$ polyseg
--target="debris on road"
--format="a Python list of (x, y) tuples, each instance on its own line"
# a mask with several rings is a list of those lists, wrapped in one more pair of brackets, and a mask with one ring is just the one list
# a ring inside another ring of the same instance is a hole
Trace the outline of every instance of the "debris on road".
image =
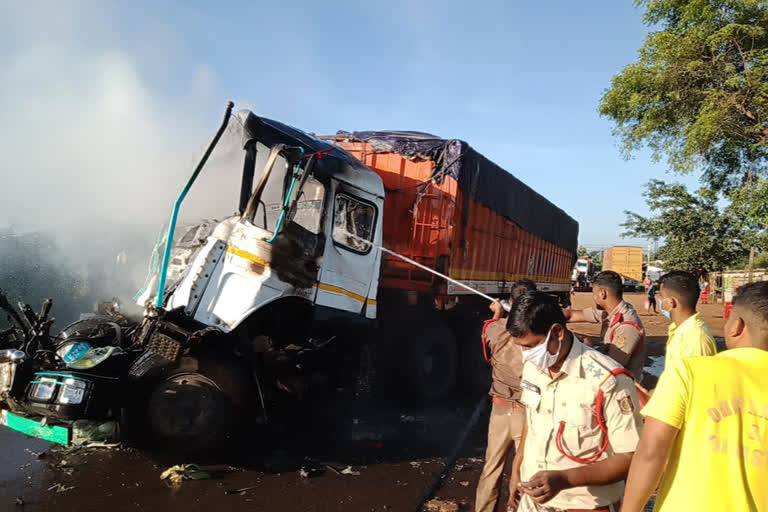
[(22, 498), (16, 497), (15, 500), (15, 505), (18, 506), (24, 506), (25, 503)]
[(56, 490), (56, 493), (60, 493), (69, 491), (76, 488), (73, 486), (67, 486), (58, 482), (47, 489), (49, 491)]
[(316, 477), (321, 475), (325, 473), (325, 468), (315, 465), (305, 465), (300, 468), (299, 474), (303, 478), (311, 478)]
[(169, 468), (162, 473), (160, 477), (161, 481), (167, 481), (171, 487), (179, 487), (184, 480), (203, 480), (211, 478), (210, 474), (201, 470), (197, 464), (185, 464), (183, 465), (176, 465)]
[(255, 485), (247, 487), (238, 489), (230, 490), (225, 491), (225, 495), (234, 495), (236, 494), (243, 495), (248, 491), (255, 489), (259, 487), (258, 485)]
[(411, 461), (410, 464), (413, 468), (417, 469), (420, 468), (421, 464), (421, 462), (415, 461)]
[(470, 482), (468, 481), (463, 481), (459, 482), (459, 484), (464, 487), (468, 487), (470, 484)]
[(119, 429), (116, 421), (97, 422), (86, 420), (76, 420), (72, 426), (72, 446), (78, 446), (89, 447), (97, 445), (103, 447), (106, 445), (116, 445), (119, 438)]
[(38, 459), (42, 459), (46, 457), (46, 453), (45, 451), (37, 452), (33, 451), (28, 448), (27, 447), (24, 451), (34, 457)]
[(427, 502), (424, 507), (424, 512), (459, 512), (459, 506), (457, 502), (446, 500), (441, 500), (436, 498)]
[(341, 471), (341, 474), (347, 475), (358, 476), (362, 473), (358, 471), (353, 470), (351, 466), (347, 466), (344, 470)]

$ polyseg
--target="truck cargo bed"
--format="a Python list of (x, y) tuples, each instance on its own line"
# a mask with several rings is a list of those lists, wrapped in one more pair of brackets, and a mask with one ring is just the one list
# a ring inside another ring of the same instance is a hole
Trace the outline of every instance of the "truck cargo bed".
[[(541, 289), (563, 292), (568, 290), (577, 246), (578, 226), (576, 221), (531, 188), (460, 140), (447, 140), (415, 132), (341, 132), (335, 136), (322, 137), (348, 151), (380, 175), (385, 186), (384, 243), (387, 247), (491, 294), (508, 293), (510, 283), (524, 277), (536, 281)], [(439, 295), (456, 295), (468, 292), (393, 258), (385, 258), (379, 287), (430, 292)]]

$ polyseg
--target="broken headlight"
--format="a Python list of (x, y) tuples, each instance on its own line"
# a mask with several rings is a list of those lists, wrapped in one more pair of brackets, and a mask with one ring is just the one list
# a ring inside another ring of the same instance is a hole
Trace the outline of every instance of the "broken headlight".
[(30, 386), (29, 399), (38, 402), (50, 402), (56, 391), (56, 387), (57, 383), (56, 379), (50, 378), (40, 378), (37, 380), (32, 382)]
[(28, 400), (40, 403), (49, 403), (65, 405), (77, 405), (83, 402), (88, 384), (80, 379), (57, 376), (55, 377), (40, 377), (31, 383), (28, 394)]
[(73, 379), (66, 379), (61, 387), (57, 400), (57, 403), (64, 404), (74, 404), (72, 405), (80, 404), (83, 400), (85, 394), (86, 388), (85, 382)]

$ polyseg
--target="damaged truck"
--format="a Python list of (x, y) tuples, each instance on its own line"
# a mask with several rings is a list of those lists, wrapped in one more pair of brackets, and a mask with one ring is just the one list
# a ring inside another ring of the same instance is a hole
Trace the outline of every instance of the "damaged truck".
[[(490, 381), (479, 331), (488, 314), (488, 297), (506, 299), (512, 283), (524, 277), (535, 281), (539, 289), (558, 295), (566, 305), (570, 297), (570, 275), (576, 256), (578, 224), (555, 205), (463, 142), (416, 132), (343, 132), (321, 138), (245, 110), (233, 115), (230, 102), (221, 125), (173, 207), (170, 222), (153, 255), (150, 276), (137, 297), (144, 316), (132, 319), (107, 302), (96, 313), (52, 335), (51, 302), (46, 300), (39, 312), (26, 304), (13, 305), (0, 291), (0, 308), (9, 316), (10, 326), (0, 334), (0, 425), (63, 445), (80, 444), (86, 440), (153, 439), (166, 446), (199, 446), (227, 439), (252, 422), (264, 422), (282, 398), (300, 399), (325, 389), (353, 389), (356, 394), (379, 394), (425, 403), (442, 399), (456, 388), (479, 390)], [(176, 230), (181, 204), (222, 137), (235, 141), (240, 189), (231, 191), (233, 216)]]

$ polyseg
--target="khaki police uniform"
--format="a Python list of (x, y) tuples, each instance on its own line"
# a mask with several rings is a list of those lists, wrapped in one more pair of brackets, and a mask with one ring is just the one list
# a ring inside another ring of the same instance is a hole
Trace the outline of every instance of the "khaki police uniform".
[(643, 325), (637, 313), (629, 302), (623, 301), (610, 313), (594, 308), (587, 308), (582, 311), (586, 321), (592, 323), (602, 323), (601, 338), (606, 345), (612, 345), (629, 356), (629, 360), (625, 366), (632, 374), (637, 382), (641, 382), (646, 353), (645, 342), (645, 333)]
[[(527, 482), (538, 472), (584, 467), (582, 463), (571, 460), (563, 452), (572, 457), (586, 459), (598, 453), (604, 439), (594, 408), (598, 390), (604, 391), (603, 416), (609, 442), (607, 449), (596, 462), (617, 454), (635, 452), (642, 428), (639, 403), (633, 381), (626, 375), (611, 376), (611, 371), (621, 367), (612, 359), (584, 345), (574, 337), (572, 347), (559, 372), (554, 378), (530, 364), (525, 365), (521, 384), (523, 389), (521, 400), (526, 408), (527, 431), (521, 468), (521, 482)], [(614, 508), (623, 496), (624, 482), (609, 485), (576, 487), (562, 491), (543, 506), (537, 506), (530, 496), (523, 494), (519, 510), (525, 512), (552, 510), (593, 510), (603, 507)], [(564, 429), (560, 438), (562, 453), (557, 444), (560, 423), (564, 423)]]
[(523, 365), (521, 348), (514, 343), (511, 335), (507, 330), (507, 319), (486, 322), (483, 334), (484, 342), (491, 351), (490, 361), (492, 368), (492, 384), (489, 392), (493, 401), (488, 430), (488, 441), (485, 458), (485, 464), (478, 483), (475, 510), (479, 512), (493, 512), (498, 499), (500, 483), (506, 458), (513, 444), (517, 447), (520, 440), (525, 419), (524, 410), (519, 400), (521, 393), (520, 385)]

